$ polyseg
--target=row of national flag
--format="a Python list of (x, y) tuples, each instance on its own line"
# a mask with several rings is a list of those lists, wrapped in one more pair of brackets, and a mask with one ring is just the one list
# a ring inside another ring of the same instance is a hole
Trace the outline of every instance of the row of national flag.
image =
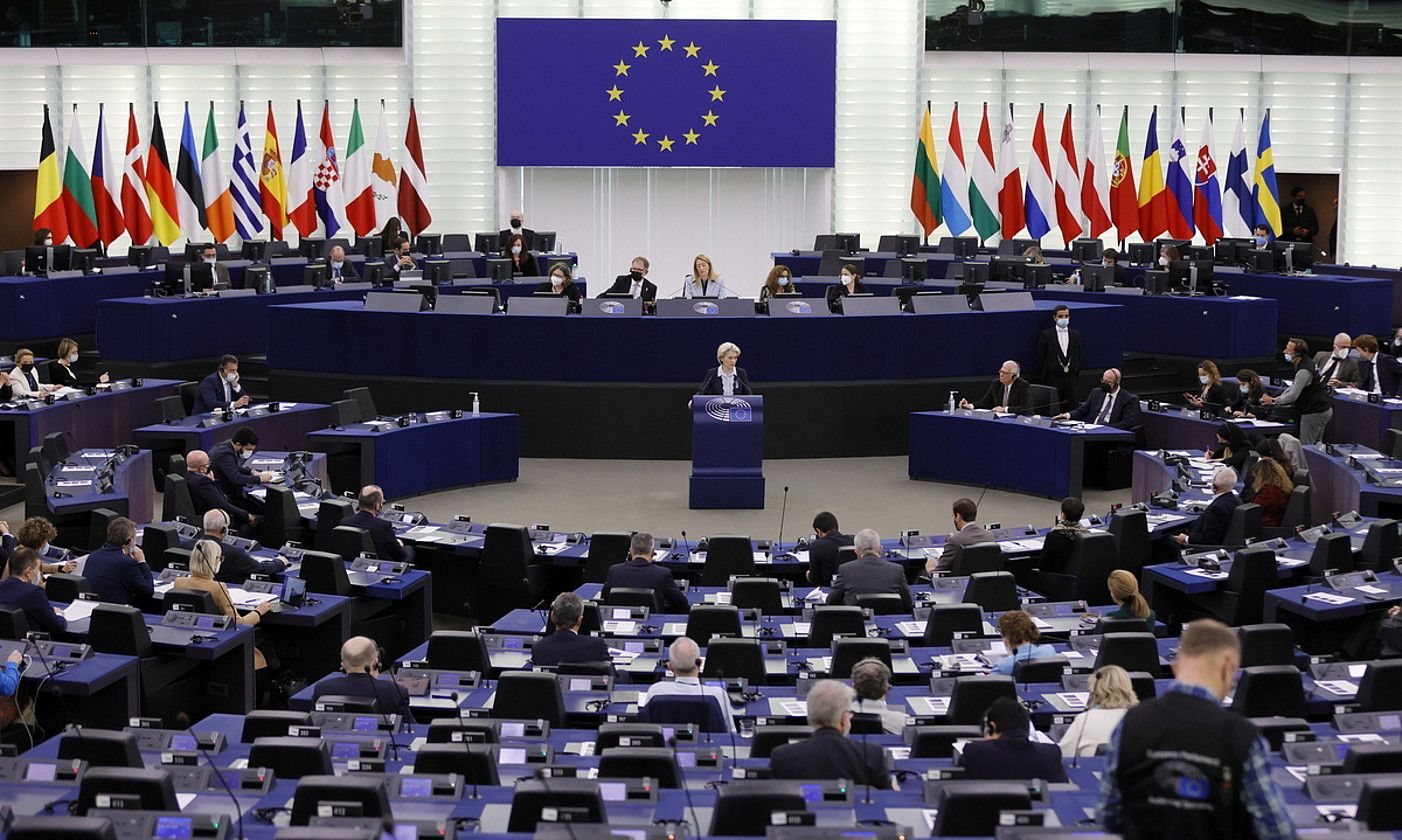
[(958, 104), (954, 104), (942, 166), (936, 152), (930, 105), (926, 103), (917, 138), (911, 207), (927, 239), (942, 223), (956, 237), (972, 229), (982, 241), (997, 235), (1009, 240), (1022, 232), (1038, 240), (1058, 227), (1066, 243), (1083, 236), (1098, 238), (1112, 229), (1122, 243), (1136, 233), (1145, 242), (1164, 236), (1191, 240), (1198, 233), (1209, 246), (1222, 237), (1250, 237), (1257, 226), (1264, 225), (1277, 237), (1283, 232), (1270, 133), (1268, 110), (1260, 125), (1254, 163), (1247, 152), (1244, 111), (1239, 112), (1224, 179), (1213, 155), (1213, 115), (1208, 111), (1197, 148), (1187, 145), (1184, 109), (1175, 114), (1170, 144), (1165, 155), (1159, 151), (1157, 106), (1150, 116), (1137, 186), (1130, 150), (1128, 106), (1123, 109), (1113, 157), (1105, 156), (1099, 107), (1092, 115), (1083, 155), (1078, 155), (1071, 107), (1067, 107), (1056, 146), (1049, 145), (1043, 109), (1039, 106), (1024, 183), (1015, 143), (1012, 105), (1002, 129), (996, 160), (987, 104), (970, 155), (966, 155), (960, 129)]
[(285, 168), (271, 101), (268, 105), (262, 160), (255, 159), (244, 104), (240, 103), (230, 171), (226, 168), (211, 101), (201, 143), (197, 143), (188, 102), (172, 169), (158, 107), (154, 108), (148, 143), (140, 138), (134, 106), (129, 105), (125, 150), (120, 177), (109, 161), (104, 112), (100, 105), (93, 155), (88, 157), (76, 104), (61, 167), (47, 105), (44, 114), (33, 227), (50, 229), (56, 244), (69, 240), (79, 246), (110, 245), (125, 233), (136, 246), (154, 242), (168, 246), (183, 236), (191, 242), (225, 242), (236, 234), (245, 240), (268, 236), (279, 240), (294, 231), (303, 238), (320, 232), (325, 238), (369, 235), (397, 215), (405, 229), (416, 235), (432, 222), (427, 203), (428, 185), (415, 108), (412, 99), (399, 173), (391, 163), (384, 101), (374, 150), (367, 146), (356, 101), (344, 159), (339, 158), (332, 133), (329, 103), (324, 104), (319, 132), (308, 134), (299, 100), (291, 155)]

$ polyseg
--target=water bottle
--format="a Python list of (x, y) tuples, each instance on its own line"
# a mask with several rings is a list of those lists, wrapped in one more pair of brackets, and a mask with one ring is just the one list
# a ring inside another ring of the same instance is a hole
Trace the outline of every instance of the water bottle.
[(480, 416), (480, 401), (478, 392), (472, 392), (472, 407), (471, 411), (473, 416)]
[(948, 411), (951, 415), (956, 409), (957, 404), (956, 397), (957, 391), (950, 390), (949, 394), (948, 403)]

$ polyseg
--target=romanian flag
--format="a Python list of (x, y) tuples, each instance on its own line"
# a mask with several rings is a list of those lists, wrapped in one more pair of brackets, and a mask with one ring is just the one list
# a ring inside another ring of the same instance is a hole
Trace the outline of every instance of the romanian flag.
[(1156, 127), (1157, 107), (1155, 106), (1149, 122), (1139, 185), (1138, 201), (1139, 209), (1139, 232), (1144, 242), (1152, 242), (1168, 230), (1168, 196), (1166, 192)]
[(265, 215), (269, 221), (272, 239), (282, 240), (284, 236), (284, 229), (288, 222), (286, 207), (287, 198), (284, 171), (271, 100), (268, 105), (264, 146), (259, 178), (260, 184), (259, 190), (262, 207)]
[(149, 151), (145, 171), (145, 185), (150, 209), (153, 232), (161, 245), (168, 246), (181, 237), (181, 227), (175, 187), (160, 121), (158, 105), (154, 105)]
[(63, 188), (48, 107), (45, 105), (41, 149), (37, 174), (35, 203), (33, 226), (36, 231), (45, 228), (52, 231), (54, 243), (60, 243), (68, 237), (68, 226), (62, 198)]
[(1268, 108), (1263, 118), (1259, 135), (1254, 174), (1253, 195), (1255, 206), (1254, 213), (1256, 225), (1264, 224), (1268, 226), (1274, 237), (1279, 237), (1283, 231), (1278, 190), (1276, 180), (1269, 124), (1270, 113)]
[(941, 186), (934, 145), (929, 102), (923, 116), (917, 142), (911, 198), (911, 209), (920, 223), (926, 239), (941, 224)]

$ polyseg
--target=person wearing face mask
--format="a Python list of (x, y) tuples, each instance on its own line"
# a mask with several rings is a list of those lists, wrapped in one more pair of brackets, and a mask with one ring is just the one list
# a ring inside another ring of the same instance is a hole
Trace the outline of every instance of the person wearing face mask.
[(1284, 228), (1283, 234), (1279, 237), (1281, 241), (1312, 242), (1319, 231), (1319, 223), (1315, 210), (1306, 203), (1306, 192), (1302, 186), (1296, 186), (1291, 189), (1291, 202), (1281, 207), (1281, 221)]
[(1402, 385), (1402, 363), (1393, 355), (1381, 352), (1377, 338), (1371, 335), (1361, 335), (1353, 343), (1360, 356), (1359, 364), (1360, 376), (1358, 387), (1367, 392), (1391, 396), (1397, 394)]
[(855, 264), (849, 263), (843, 265), (840, 271), (838, 284), (829, 288), (825, 295), (828, 305), (834, 312), (838, 311), (837, 299), (853, 294), (868, 294), (868, 289), (862, 281), (862, 274)]
[(387, 268), (396, 280), (403, 271), (413, 271), (419, 269), (411, 254), (411, 244), (406, 237), (401, 236), (392, 247), (391, 251), (387, 253), (385, 263)]
[(359, 282), (361, 278), (354, 265), (346, 260), (345, 249), (340, 245), (336, 245), (331, 248), (328, 261), (330, 278), (333, 285), (338, 285), (344, 282)]
[(1063, 574), (1067, 569), (1077, 537), (1088, 529), (1080, 522), (1084, 515), (1085, 506), (1082, 500), (1076, 497), (1067, 497), (1062, 500), (1055, 525), (1046, 536), (1037, 563), (1037, 568), (1044, 573)]
[(1198, 366), (1197, 373), (1200, 389), (1197, 393), (1185, 392), (1183, 395), (1188, 404), (1198, 409), (1207, 408), (1219, 412), (1224, 408), (1226, 398), (1218, 367), (1210, 360), (1202, 360)]
[(259, 438), (250, 427), (238, 428), (231, 440), (221, 442), (211, 447), (208, 453), (215, 481), (230, 499), (237, 499), (241, 505), (252, 505), (255, 501), (246, 495), (247, 490), (272, 480), (275, 475), (271, 472), (253, 470), (246, 465), (256, 450)]
[[(391, 217), (386, 223), (379, 234), (381, 241), (381, 253), (388, 255), (391, 251), (398, 252), (398, 242), (403, 237), (401, 221), (396, 217)], [(390, 261), (387, 257), (386, 264)]]
[[(238, 624), (246, 626), (257, 626), (272, 606), (271, 602), (263, 602), (241, 616), (234, 606), (227, 587), (219, 578), (223, 564), (223, 548), (219, 542), (205, 538), (196, 542), (190, 553), (189, 575), (175, 579), (173, 586), (174, 590), (205, 592), (210, 594), (214, 602), (216, 614), (233, 618)], [(255, 670), (265, 669), (268, 663), (262, 652), (256, 646), (253, 653)]]
[(513, 234), (507, 238), (503, 247), (503, 255), (511, 261), (513, 276), (535, 277), (539, 275), (537, 263), (534, 256), (530, 253), (530, 249), (526, 239), (521, 234)]
[(1077, 405), (1076, 386), (1080, 374), (1081, 338), (1079, 331), (1071, 328), (1071, 313), (1069, 307), (1063, 304), (1056, 306), (1053, 312), (1053, 326), (1041, 332), (1038, 339), (1035, 368), (1042, 384), (1056, 388), (1059, 402), (1057, 410)]
[(8, 377), (14, 399), (43, 396), (57, 390), (63, 386), (49, 383), (47, 372), (35, 365), (35, 353), (30, 348), (20, 348), (14, 355), (16, 366), (10, 373)]
[(1165, 245), (1161, 248), (1158, 260), (1158, 268), (1161, 270), (1166, 270), (1175, 262), (1181, 260), (1180, 252), (1176, 246), (1172, 245)]
[(92, 384), (109, 382), (108, 374), (104, 372), (95, 377), (84, 375), (80, 376), (76, 370), (80, 350), (78, 344), (72, 338), (64, 338), (59, 342), (56, 358), (48, 364), (48, 374), (50, 382), (60, 386), (75, 387), (85, 387)]
[(135, 543), (135, 523), (124, 517), (117, 517), (108, 525), (105, 544), (88, 555), (82, 571), (92, 591), (100, 601), (143, 608), (151, 607), (154, 591), (154, 577), (141, 549)]
[(1262, 397), (1262, 404), (1272, 406), (1292, 406), (1299, 414), (1300, 442), (1305, 445), (1321, 443), (1324, 432), (1333, 416), (1333, 409), (1329, 390), (1309, 361), (1309, 346), (1303, 339), (1291, 337), (1287, 342), (1283, 358), (1295, 371), (1291, 384), (1285, 392), (1277, 396), (1267, 394)]
[(583, 295), (578, 286), (573, 282), (569, 265), (562, 263), (557, 263), (550, 268), (548, 280), (537, 285), (535, 293), (546, 293), (568, 298), (572, 302), (578, 302), (582, 299)]
[(31, 630), (43, 631), (55, 636), (67, 631), (67, 623), (61, 611), (49, 603), (42, 586), (41, 562), (38, 552), (26, 547), (20, 547), (11, 552), (7, 564), (7, 575), (0, 583), (0, 607), (8, 607), (22, 611)]
[(237, 357), (227, 354), (220, 358), (216, 371), (203, 379), (200, 384), (191, 410), (191, 414), (204, 414), (219, 408), (225, 410), (241, 408), (249, 404), (251, 397), (243, 391), (239, 382), (239, 363)]
[[(50, 556), (51, 541), (57, 538), (58, 534), (54, 525), (42, 516), (34, 516), (25, 519), (16, 535), (19, 545), (35, 550), (40, 558), (42, 574), (71, 573), (76, 567), (76, 561), (69, 559), (58, 562), (45, 562), (45, 558)], [(8, 525), (0, 521), (0, 533), (8, 532)], [(67, 557), (68, 553), (64, 551), (62, 556)]]
[(527, 250), (534, 246), (536, 235), (534, 230), (524, 227), (524, 214), (519, 210), (513, 210), (510, 215), (508, 228), (499, 231), (499, 242), (506, 242), (514, 235), (522, 236), (527, 246)]
[[(258, 525), (258, 520), (253, 511), (235, 502), (214, 478), (209, 454), (201, 450), (193, 450), (186, 454), (186, 482), (196, 514), (208, 518), (208, 513), (219, 512), (224, 515), (225, 521), (241, 531), (246, 527)], [(249, 498), (240, 493), (236, 497), (247, 504)]]
[(1328, 383), (1332, 387), (1356, 387), (1362, 380), (1362, 374), (1356, 359), (1351, 357), (1352, 339), (1348, 334), (1340, 332), (1334, 338), (1332, 350), (1318, 352), (1314, 357), (1313, 362), (1322, 382)]
[(783, 265), (776, 265), (770, 271), (760, 291), (760, 300), (765, 300), (780, 295), (796, 295), (797, 291), (794, 285), (792, 273), (788, 267)]
[(650, 268), (650, 262), (644, 256), (638, 256), (633, 259), (628, 273), (616, 277), (606, 294), (615, 295), (626, 294), (635, 299), (640, 299), (649, 304), (655, 301), (657, 293), (657, 288), (655, 284), (646, 278)]
[(1103, 425), (1130, 431), (1141, 425), (1142, 420), (1138, 397), (1120, 387), (1122, 379), (1120, 370), (1112, 368), (1104, 371), (1099, 387), (1092, 390), (1085, 401), (1074, 410), (1059, 415), (1054, 419), (1068, 419)]
[(211, 243), (201, 246), (200, 257), (202, 262), (211, 266), (211, 270), (213, 277), (213, 289), (227, 289), (231, 287), (228, 267), (218, 262), (217, 249), (215, 245)]
[(1268, 250), (1272, 238), (1269, 227), (1264, 224), (1260, 224), (1255, 227), (1253, 234), (1254, 250)]

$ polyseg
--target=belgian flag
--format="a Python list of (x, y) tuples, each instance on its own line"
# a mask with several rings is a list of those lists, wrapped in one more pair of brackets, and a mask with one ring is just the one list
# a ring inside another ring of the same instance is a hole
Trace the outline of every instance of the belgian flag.
[(54, 243), (62, 243), (68, 236), (68, 227), (66, 213), (62, 200), (63, 188), (48, 107), (45, 105), (41, 150), (37, 175), (35, 203), (33, 226), (36, 231), (42, 228), (52, 230)]

